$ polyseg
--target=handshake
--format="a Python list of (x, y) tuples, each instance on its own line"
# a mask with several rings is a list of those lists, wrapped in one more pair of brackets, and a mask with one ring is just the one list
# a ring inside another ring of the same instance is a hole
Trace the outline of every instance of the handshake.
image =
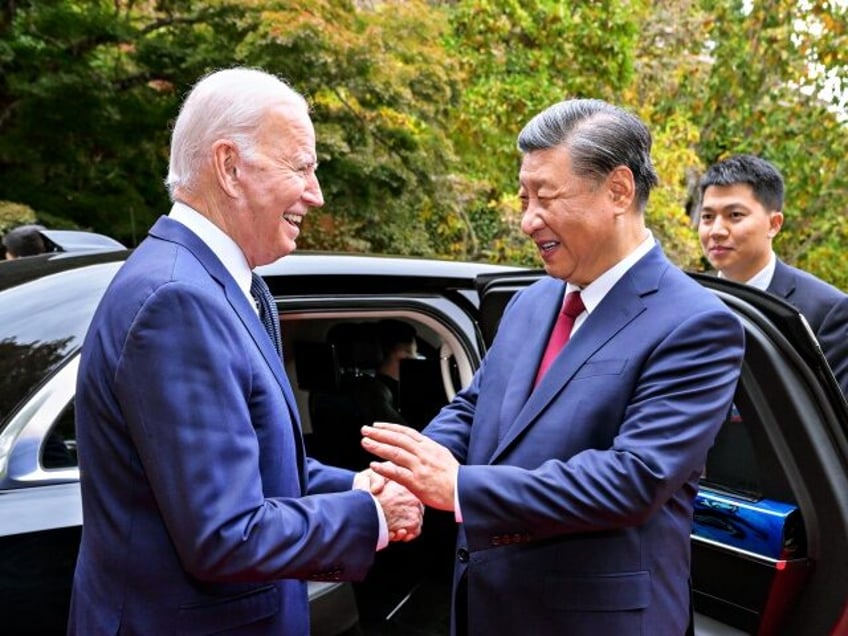
[(363, 438), (362, 445), (365, 450), (387, 461), (371, 463), (370, 468), (356, 475), (353, 487), (370, 491), (382, 507), (388, 526), (390, 541), (409, 541), (420, 535), (423, 521), (424, 504), (442, 510), (454, 511), (455, 493), (459, 464), (455, 457), (444, 447), (412, 428), (396, 424), (375, 422), (373, 426), (362, 427)]
[(398, 483), (388, 480), (369, 468), (355, 475), (354, 484), (355, 489), (367, 490), (375, 497), (381, 508), (387, 523), (389, 541), (411, 541), (420, 535), (423, 523), (424, 504), (406, 488)]

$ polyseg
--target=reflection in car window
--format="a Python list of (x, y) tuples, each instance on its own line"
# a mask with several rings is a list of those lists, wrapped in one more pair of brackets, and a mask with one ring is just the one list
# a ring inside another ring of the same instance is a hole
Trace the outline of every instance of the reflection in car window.
[(62, 340), (47, 342), (18, 342), (11, 338), (0, 339), (0, 420), (4, 420), (21, 399), (22, 401), (41, 380), (47, 377), (61, 364), (69, 350), (69, 346), (73, 338), (69, 337)]
[(91, 320), (94, 310), (102, 295), (121, 263), (113, 262), (84, 267), (43, 277), (31, 282), (0, 291), (0, 428), (18, 405), (79, 347)]

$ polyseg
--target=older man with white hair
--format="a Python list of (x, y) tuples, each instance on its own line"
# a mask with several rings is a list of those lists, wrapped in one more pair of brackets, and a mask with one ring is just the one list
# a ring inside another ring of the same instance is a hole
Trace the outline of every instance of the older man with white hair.
[(410, 540), (420, 532), (422, 506), (408, 491), (377, 476), (327, 467), (305, 457), (296, 404), (281, 361), (278, 317), (269, 290), (252, 269), (292, 253), (308, 210), (324, 204), (316, 172), (315, 133), (304, 98), (274, 76), (256, 69), (231, 69), (210, 74), (196, 85), (183, 105), (173, 131), (168, 186), (174, 204), (168, 216), (159, 219), (116, 276), (97, 310), (82, 349), (76, 404), (84, 525), (75, 575), (69, 634), (267, 634), (301, 636), (310, 633), (306, 579), (357, 579), (364, 576), (377, 549), (391, 540)]

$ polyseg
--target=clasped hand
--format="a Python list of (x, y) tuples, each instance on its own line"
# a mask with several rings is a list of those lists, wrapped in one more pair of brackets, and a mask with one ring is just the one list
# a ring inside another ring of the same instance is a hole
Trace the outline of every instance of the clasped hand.
[(440, 510), (453, 511), (455, 506), (454, 499), (459, 463), (449, 450), (410, 427), (384, 422), (376, 422), (371, 426), (365, 426), (361, 429), (363, 436), (362, 445), (365, 450), (387, 461), (371, 463), (371, 470), (380, 475), (407, 488), (425, 504)]
[(401, 541), (408, 542), (419, 536), (422, 531), (424, 506), (408, 489), (396, 482), (391, 481), (369, 469), (356, 474), (354, 481), (354, 489), (368, 490), (376, 498), (383, 511), (388, 527), (388, 537), (390, 542)]

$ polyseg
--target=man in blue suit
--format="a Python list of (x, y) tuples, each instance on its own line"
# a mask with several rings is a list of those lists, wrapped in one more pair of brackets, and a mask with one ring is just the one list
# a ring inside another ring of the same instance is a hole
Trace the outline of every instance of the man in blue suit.
[[(682, 636), (690, 625), (690, 535), (694, 498), (707, 453), (731, 405), (743, 355), (743, 330), (734, 315), (713, 295), (668, 261), (644, 223), (644, 209), (657, 178), (650, 157), (651, 135), (640, 119), (603, 101), (575, 99), (556, 104), (533, 118), (518, 136), (523, 157), (519, 176), (523, 231), (536, 243), (548, 276), (515, 296), (505, 311), (494, 342), (471, 383), (420, 433), (392, 423), (364, 427), (364, 448), (389, 461), (371, 467), (405, 484), (427, 505), (455, 512), (459, 525), (454, 592), (454, 633), (498, 635), (526, 634)], [(559, 351), (550, 343), (567, 340)]]
[(742, 154), (730, 157), (711, 166), (700, 180), (699, 236), (705, 255), (720, 276), (767, 291), (789, 302), (808, 320), (844, 394), (848, 396), (848, 294), (806, 272), (788, 265), (776, 257), (771, 243), (783, 225), (784, 183), (782, 175), (774, 165), (759, 157)]
[(412, 539), (420, 530), (421, 506), (405, 489), (376, 477), (328, 467), (306, 458), (295, 401), (272, 337), (277, 310), (267, 301), (264, 327), (253, 296), (268, 300), (267, 288), (250, 270), (294, 251), (304, 215), (324, 202), (316, 174), (315, 136), (305, 100), (279, 79), (257, 70), (231, 69), (205, 76), (194, 88), (183, 105), (173, 131), (168, 184), (174, 204), (168, 217), (161, 218), (119, 271), (96, 312), (82, 349), (76, 405), (84, 526), (74, 582), (69, 633), (90, 636), (102, 634), (219, 634), (304, 636), (310, 632), (306, 579), (361, 579), (372, 562), (375, 550), (391, 539)]

